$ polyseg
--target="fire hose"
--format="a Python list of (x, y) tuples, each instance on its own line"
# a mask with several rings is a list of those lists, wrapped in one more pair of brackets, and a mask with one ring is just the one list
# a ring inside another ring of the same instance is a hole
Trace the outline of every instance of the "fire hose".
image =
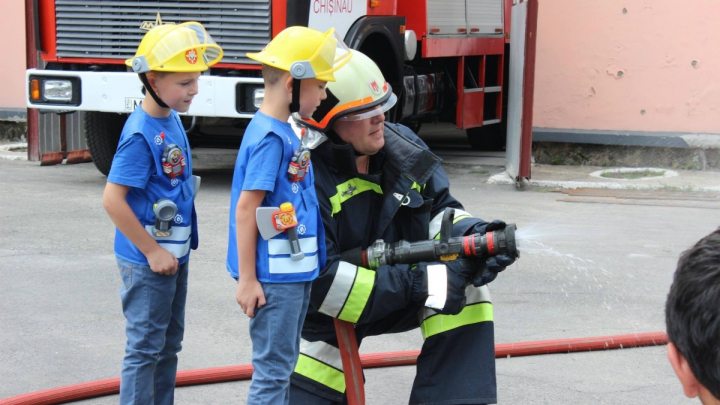
[[(580, 352), (661, 345), (668, 343), (667, 334), (663, 331), (654, 332), (580, 338), (495, 344), (495, 358), (502, 358), (549, 354)], [(53, 405), (110, 395), (119, 394), (120, 378), (111, 378), (28, 393), (0, 400), (0, 405)], [(242, 365), (179, 371), (177, 375), (176, 386), (180, 387), (247, 380), (251, 379), (253, 369), (250, 364)], [(359, 356), (364, 369), (374, 368), (415, 365), (420, 351), (408, 351), (367, 354)]]
[[(451, 237), (455, 209), (447, 209), (443, 216), (439, 239), (412, 242), (400, 241), (389, 245), (380, 239), (365, 250), (357, 249), (343, 254), (343, 260), (370, 269), (376, 269), (383, 265), (412, 264), (424, 261), (450, 261), (459, 258), (487, 258), (502, 254), (518, 259), (519, 253), (515, 237), (516, 226), (510, 223), (502, 229), (459, 237)], [(353, 324), (336, 318), (335, 323), (346, 383), (346, 393), (349, 405), (363, 405), (365, 396), (362, 369), (416, 364), (419, 351), (412, 351), (359, 355)], [(649, 332), (651, 333), (499, 344), (495, 346), (496, 358), (634, 347), (665, 344), (667, 340), (666, 332)], [(119, 377), (35, 392), (0, 400), (0, 405), (49, 405), (119, 393)], [(177, 387), (252, 379), (252, 365), (240, 365), (178, 372), (176, 383)], [(271, 231), (276, 233), (283, 230), (274, 226)]]

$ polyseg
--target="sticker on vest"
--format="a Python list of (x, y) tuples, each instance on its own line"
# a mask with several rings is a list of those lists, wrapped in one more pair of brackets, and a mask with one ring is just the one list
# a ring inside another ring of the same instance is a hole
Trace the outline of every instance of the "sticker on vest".
[[(182, 148), (175, 144), (167, 144), (165, 138), (164, 132), (162, 132), (157, 136), (155, 138), (155, 143), (164, 147), (163, 153), (161, 159), (162, 170), (169, 178), (174, 179), (182, 175), (186, 164)], [(161, 143), (158, 143), (158, 136), (160, 139)]]
[(306, 232), (306, 226), (303, 224), (299, 224), (297, 228), (297, 233), (301, 235), (304, 235)]

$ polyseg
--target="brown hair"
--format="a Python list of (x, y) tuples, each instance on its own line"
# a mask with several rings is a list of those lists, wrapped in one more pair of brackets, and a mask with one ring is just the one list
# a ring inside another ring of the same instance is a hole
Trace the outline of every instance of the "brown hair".
[(271, 85), (275, 85), (283, 76), (287, 72), (283, 70), (269, 65), (263, 64), (262, 67), (262, 75), (265, 83)]

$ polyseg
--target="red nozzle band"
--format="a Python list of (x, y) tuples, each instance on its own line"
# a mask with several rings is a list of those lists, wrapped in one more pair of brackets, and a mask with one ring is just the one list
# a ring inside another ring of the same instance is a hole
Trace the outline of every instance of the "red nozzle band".
[(487, 242), (488, 252), (490, 256), (494, 256), (495, 255), (494, 244), (494, 232), (490, 232), (486, 233), (486, 238)]

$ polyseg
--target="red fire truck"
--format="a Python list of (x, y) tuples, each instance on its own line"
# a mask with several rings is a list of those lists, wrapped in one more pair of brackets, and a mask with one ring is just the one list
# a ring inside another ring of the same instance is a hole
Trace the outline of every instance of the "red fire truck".
[(262, 100), (263, 92), (260, 65), (244, 56), (262, 49), (271, 38), (287, 26), (304, 25), (323, 31), (333, 27), (351, 48), (364, 52), (379, 65), (400, 101), (387, 118), (418, 129), (423, 122), (447, 121), (466, 131), (471, 145), (478, 149), (498, 149), (505, 145), (504, 112), (509, 45), (509, 18), (512, 0), (190, 0), (184, 1), (133, 0), (34, 0), (35, 46), (40, 55), (38, 68), (27, 70), (27, 105), (46, 113), (66, 114), (83, 110), (87, 146), (98, 169), (107, 175), (124, 121), (142, 98), (140, 80), (124, 64), (125, 59), (131, 57), (145, 32), (157, 25), (196, 21), (201, 22), (225, 51), (222, 61), (201, 77), (198, 94), (189, 112), (182, 117), (193, 147), (216, 146), (237, 147), (245, 127)]

